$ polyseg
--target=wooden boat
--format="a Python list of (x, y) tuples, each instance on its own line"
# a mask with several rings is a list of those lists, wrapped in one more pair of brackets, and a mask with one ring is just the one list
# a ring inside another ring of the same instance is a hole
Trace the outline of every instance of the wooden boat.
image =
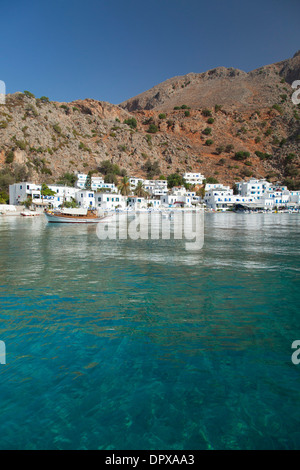
[(97, 211), (84, 209), (78, 208), (80, 209), (69, 209), (63, 208), (60, 212), (56, 211), (45, 211), (45, 215), (48, 222), (53, 223), (96, 223), (108, 218), (107, 216), (98, 216)]

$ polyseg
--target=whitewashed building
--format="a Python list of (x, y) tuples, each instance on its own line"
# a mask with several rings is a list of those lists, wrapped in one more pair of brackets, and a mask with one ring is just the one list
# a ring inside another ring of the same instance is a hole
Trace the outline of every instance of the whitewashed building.
[(200, 172), (187, 172), (185, 173), (184, 173), (183, 177), (186, 182), (186, 183), (194, 185), (202, 185), (205, 178)]
[(162, 180), (158, 179), (154, 180), (144, 180), (143, 178), (133, 177), (129, 179), (130, 184), (130, 188), (133, 193), (139, 183), (142, 183), (143, 185), (144, 190), (148, 192), (150, 196), (159, 196), (167, 194), (168, 190), (167, 184), (167, 180)]
[(148, 192), (150, 196), (160, 196), (164, 195), (168, 193), (167, 180), (161, 180), (157, 179), (159, 180), (144, 180), (143, 185), (144, 185), (144, 189)]
[(290, 203), (300, 205), (300, 191), (290, 191), (290, 201), (289, 201)]
[(284, 207), (288, 205), (290, 201), (290, 192), (287, 190), (282, 191), (278, 190), (272, 191), (272, 190), (263, 194), (259, 199), (260, 202), (266, 206), (268, 206), (272, 208), (279, 207)]
[(255, 179), (251, 179), (248, 181), (242, 181), (236, 184), (239, 194), (237, 198), (243, 197), (254, 198), (254, 202), (253, 207), (265, 209), (273, 209), (276, 207), (288, 207), (291, 205), (297, 205), (300, 201), (300, 191), (289, 191), (287, 187), (279, 184), (273, 184), (263, 179), (259, 180)]
[(120, 194), (113, 194), (105, 192), (99, 192), (95, 193), (95, 206), (104, 210), (111, 211), (117, 209), (125, 209), (127, 204), (127, 197), (125, 197)]
[(134, 188), (135, 190), (139, 182), (142, 182), (144, 185), (145, 180), (143, 178), (135, 177), (130, 177), (129, 179), (130, 187), (131, 191), (134, 191)]
[(90, 190), (80, 190), (76, 192), (75, 199), (79, 206), (85, 208), (95, 208), (95, 195), (94, 191)]
[(177, 194), (179, 195), (173, 194), (168, 194), (164, 196), (161, 196), (161, 202), (163, 206), (170, 207), (178, 207), (182, 206), (187, 207), (191, 207), (192, 205), (192, 197), (185, 194)]
[(159, 209), (161, 206), (161, 200), (159, 199), (151, 198), (147, 200), (148, 206), (154, 209)]
[(50, 196), (44, 197), (44, 201), (45, 199), (50, 202), (53, 207), (59, 207), (65, 202), (71, 202), (71, 201), (76, 199), (76, 194), (78, 191), (78, 189), (71, 187), (60, 185), (55, 185), (49, 184), (48, 186), (50, 190), (56, 193), (54, 196)]
[(186, 188), (184, 186), (180, 186), (180, 187), (175, 186), (171, 188), (171, 194), (175, 196), (185, 196), (187, 192)]
[(234, 195), (233, 193), (233, 189), (211, 189), (205, 193), (204, 201), (207, 207), (213, 210), (227, 210), (233, 208), (237, 204), (245, 205), (249, 206), (254, 204), (255, 198), (250, 196)]
[[(103, 177), (99, 176), (91, 176), (91, 189), (95, 191), (100, 190), (104, 190), (112, 192), (117, 192), (117, 187), (112, 183), (105, 183)], [(76, 187), (80, 189), (85, 189), (86, 182), (88, 174), (78, 173), (76, 183)]]
[(31, 197), (34, 205), (46, 205), (48, 203), (54, 207), (58, 207), (64, 203), (62, 202), (69, 201), (75, 199), (75, 195), (78, 190), (73, 187), (64, 186), (60, 185), (48, 185), (49, 189), (56, 193), (51, 196), (41, 196), (41, 184), (37, 184), (26, 182), (21, 182), (13, 184), (9, 188), (10, 204), (16, 205), (20, 204), (25, 201), (29, 197)]
[(231, 189), (230, 186), (226, 186), (220, 183), (209, 183), (205, 184), (205, 192), (212, 190), (218, 190), (229, 191)]
[(28, 197), (32, 197), (32, 199), (41, 199), (41, 185), (28, 182), (22, 182), (16, 183), (9, 185), (9, 204), (17, 205), (25, 201)]
[(143, 197), (135, 196), (129, 196), (127, 199), (127, 201), (128, 207), (132, 208), (134, 210), (144, 209), (148, 208), (148, 200)]
[(75, 184), (77, 188), (81, 189), (85, 189), (85, 185), (87, 177), (87, 174), (78, 173), (76, 176), (77, 176), (77, 179)]
[(253, 197), (258, 200), (261, 199), (264, 194), (270, 189), (271, 185), (272, 184), (263, 179), (259, 180), (255, 179), (251, 179), (248, 181), (242, 181), (236, 184), (238, 191), (238, 193), (242, 196), (249, 197)]

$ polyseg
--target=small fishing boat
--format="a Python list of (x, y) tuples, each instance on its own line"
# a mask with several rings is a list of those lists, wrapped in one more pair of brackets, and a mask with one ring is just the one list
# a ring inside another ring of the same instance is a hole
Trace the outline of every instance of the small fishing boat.
[(25, 210), (21, 212), (20, 215), (22, 216), (29, 217), (41, 215), (38, 213), (33, 211)]
[(103, 216), (98, 215), (97, 211), (80, 208), (62, 208), (61, 211), (53, 211), (49, 210), (45, 211), (45, 215), (48, 222), (53, 223), (96, 223), (108, 218), (108, 216), (102, 215)]

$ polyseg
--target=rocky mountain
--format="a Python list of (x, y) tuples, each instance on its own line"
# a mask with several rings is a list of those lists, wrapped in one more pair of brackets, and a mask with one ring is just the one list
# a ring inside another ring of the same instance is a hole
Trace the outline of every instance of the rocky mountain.
[(213, 106), (217, 103), (227, 108), (243, 111), (255, 110), (269, 106), (280, 101), (282, 89), (279, 84), (284, 81), (291, 85), (293, 81), (300, 78), (300, 51), (298, 51), (293, 58), (257, 69), (248, 73), (232, 68), (219, 67), (203, 73), (190, 73), (186, 75), (172, 78), (158, 85), (143, 93), (120, 104), (121, 107), (131, 112), (141, 110), (150, 110), (154, 109), (163, 112), (169, 112), (180, 103), (184, 103), (193, 109)]
[(149, 177), (167, 176), (173, 172), (198, 171), (221, 182), (232, 184), (237, 180), (251, 176), (268, 178), (275, 181), (287, 181), (292, 188), (299, 185), (300, 106), (293, 104), (291, 97), (295, 91), (291, 86), (293, 81), (300, 78), (300, 51), (293, 58), (246, 73), (235, 69), (220, 67), (201, 74), (192, 73), (181, 77), (175, 77), (117, 106), (109, 103), (88, 99), (65, 103), (50, 102), (47, 97), (36, 98), (31, 92), (17, 93), (6, 96), (6, 105), (0, 105), (0, 191), (7, 191), (8, 185), (14, 181), (28, 179), (32, 181), (57, 182), (67, 173), (99, 171), (103, 161), (108, 160), (131, 175)]

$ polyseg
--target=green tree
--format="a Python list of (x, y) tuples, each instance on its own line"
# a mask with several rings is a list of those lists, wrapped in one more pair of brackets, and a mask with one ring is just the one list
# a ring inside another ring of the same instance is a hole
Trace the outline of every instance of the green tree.
[(71, 198), (71, 201), (66, 201), (63, 203), (63, 207), (70, 208), (75, 208), (79, 207), (75, 199), (73, 198)]
[(54, 131), (59, 134), (61, 134), (62, 131), (59, 125), (58, 124), (54, 124), (53, 127)]
[(40, 99), (41, 102), (44, 103), (49, 103), (49, 98), (45, 96), (42, 96)]
[(9, 164), (13, 162), (14, 158), (14, 152), (11, 150), (7, 152), (6, 155), (5, 163)]
[(58, 184), (70, 186), (74, 187), (76, 182), (76, 175), (73, 173), (65, 173), (59, 180), (57, 183)]
[(124, 121), (125, 125), (126, 124), (133, 129), (135, 129), (137, 126), (137, 122), (135, 118), (129, 118), (125, 120)]
[(42, 183), (41, 190), (41, 195), (44, 196), (53, 196), (57, 193), (56, 192), (51, 190), (47, 185), (48, 184)]
[(216, 152), (219, 156), (222, 152), (224, 152), (225, 149), (223, 145), (220, 146), (216, 148)]
[(205, 196), (205, 187), (203, 187), (205, 186), (201, 187), (196, 191), (196, 195), (201, 197), (203, 199)]
[(126, 196), (130, 194), (131, 190), (130, 189), (130, 181), (128, 177), (126, 176), (122, 178), (121, 182), (118, 187), (118, 189), (122, 195)]
[(168, 188), (171, 188), (175, 186), (181, 186), (183, 185), (185, 181), (183, 177), (178, 173), (173, 173), (167, 177), (167, 184)]
[(25, 96), (29, 98), (35, 98), (35, 95), (32, 93), (26, 90), (25, 89), (24, 94)]
[(212, 115), (211, 111), (209, 109), (205, 109), (202, 111), (202, 115), (206, 117), (211, 117)]
[(219, 182), (216, 178), (212, 177), (208, 177), (208, 178), (204, 180), (204, 184), (218, 184)]
[(109, 173), (112, 173), (112, 163), (108, 160), (106, 160), (102, 162), (99, 168), (99, 172), (105, 175)]
[(117, 185), (118, 184), (118, 180), (115, 174), (113, 173), (108, 173), (104, 178), (104, 182), (108, 184), (113, 184)]
[(246, 151), (240, 151), (235, 153), (234, 159), (238, 161), (241, 161), (245, 160), (250, 157), (250, 153)]
[(9, 202), (9, 196), (7, 192), (5, 191), (0, 191), (0, 204), (8, 204)]
[(90, 172), (89, 170), (85, 183), (85, 189), (90, 190), (91, 190), (92, 176), (91, 170)]
[(151, 123), (149, 126), (148, 130), (146, 131), (149, 133), (154, 133), (158, 132), (158, 128), (155, 124)]
[(139, 197), (144, 197), (148, 196), (148, 194), (144, 187), (143, 182), (141, 181), (139, 181), (134, 191), (134, 194)]
[(159, 163), (156, 161), (152, 163), (149, 158), (142, 167), (145, 172), (146, 170), (147, 175), (149, 179), (153, 179), (154, 176), (156, 176), (160, 174), (160, 170)]
[(31, 207), (32, 201), (32, 196), (28, 196), (26, 200), (25, 201), (20, 204), (22, 204), (26, 207), (25, 208), (29, 209), (30, 205)]
[(121, 173), (121, 171), (119, 165), (115, 164), (112, 164), (109, 160), (104, 160), (99, 168), (99, 172), (105, 175), (109, 174), (120, 175)]
[(227, 146), (226, 144), (225, 151), (226, 153), (230, 153), (234, 150), (234, 146), (232, 144), (228, 144)]

